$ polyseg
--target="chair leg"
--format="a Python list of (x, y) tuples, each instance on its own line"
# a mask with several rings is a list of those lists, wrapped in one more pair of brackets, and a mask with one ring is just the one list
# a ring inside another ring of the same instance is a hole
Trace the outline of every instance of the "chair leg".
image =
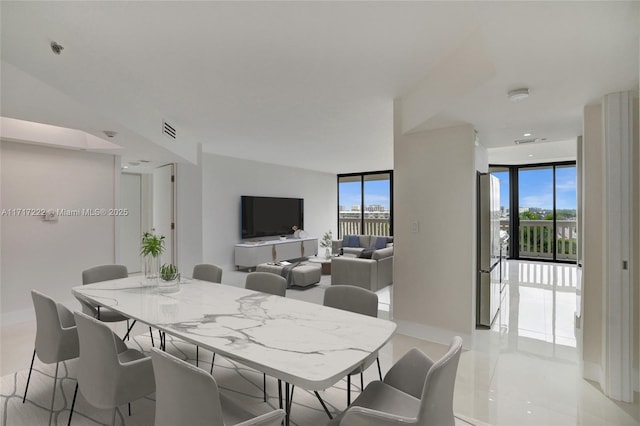
[(198, 367), (199, 361), (199, 346), (196, 346), (196, 367)]
[(71, 420), (74, 410), (79, 384), (77, 382), (74, 393), (72, 404), (68, 421), (68, 426), (70, 426), (71, 422)]
[(282, 409), (283, 409), (282, 389), (282, 384), (281, 379), (278, 379), (278, 385), (279, 403), (279, 408)]
[(379, 357), (376, 358), (378, 370), (380, 382), (381, 381), (383, 380), (381, 370), (380, 364)]
[(149, 327), (150, 337), (151, 337), (152, 347), (155, 347), (154, 343), (154, 339), (153, 334), (151, 327)]
[(131, 416), (131, 405), (132, 404), (128, 403), (128, 415)]
[(54, 377), (53, 390), (51, 404), (50, 414), (49, 419), (49, 423), (47, 424), (51, 425), (51, 423), (53, 415), (54, 402), (55, 398), (55, 394), (57, 378), (58, 370), (59, 366), (59, 362), (56, 363), (56, 368)]
[(351, 375), (347, 375), (347, 407), (350, 406), (351, 402)]
[(267, 400), (266, 383), (266, 375), (267, 374), (263, 373), (263, 399), (265, 403)]
[(361, 388), (361, 392), (362, 392), (364, 388), (363, 377), (363, 372), (361, 372), (360, 375)]
[(34, 362), (36, 354), (36, 350), (34, 349), (30, 367), (27, 381), (23, 398), (23, 403), (25, 402), (28, 388), (29, 387), (30, 379)]

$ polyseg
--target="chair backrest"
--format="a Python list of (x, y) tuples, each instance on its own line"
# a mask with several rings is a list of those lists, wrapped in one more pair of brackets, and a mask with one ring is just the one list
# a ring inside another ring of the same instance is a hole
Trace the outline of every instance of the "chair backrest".
[(118, 358), (118, 346), (116, 342), (117, 337), (107, 325), (85, 314), (76, 311), (74, 315), (78, 330), (80, 349), (80, 356), (77, 366), (77, 379), (83, 395), (90, 404), (98, 408), (108, 409), (113, 407), (113, 401), (117, 392), (117, 382), (112, 378), (116, 376), (120, 366)]
[(221, 283), (222, 277), (222, 269), (216, 265), (208, 264), (200, 264), (194, 266), (192, 278), (211, 282), (216, 283)]
[[(128, 272), (126, 266), (122, 265), (99, 265), (82, 271), (82, 281), (83, 285), (91, 284), (93, 283), (115, 279), (124, 278), (128, 277)], [(98, 313), (97, 306), (84, 299), (77, 297), (78, 301), (81, 303), (83, 312), (88, 315), (96, 317)]]
[(377, 294), (369, 290), (359, 287), (347, 285), (337, 285), (328, 287), (325, 291), (323, 305), (339, 309), (370, 316), (377, 317), (378, 313), (378, 298)]
[(447, 353), (439, 360), (433, 364), (426, 375), (424, 387), (422, 392), (420, 409), (418, 415), (418, 424), (434, 424), (446, 426), (453, 426), (455, 423), (453, 411), (453, 395), (457, 370), (462, 347), (462, 340), (459, 336), (455, 336), (450, 343)]
[(128, 275), (127, 267), (123, 265), (99, 265), (101, 266), (96, 266), (83, 271), (82, 276), (83, 285), (104, 281), (122, 278), (126, 278)]
[(262, 292), (285, 297), (286, 296), (287, 282), (285, 278), (279, 275), (267, 272), (254, 272), (247, 275), (245, 283), (245, 288), (251, 290)]
[(62, 361), (78, 357), (79, 351), (77, 330), (73, 316), (64, 306), (57, 303), (52, 299), (36, 290), (32, 290), (31, 294), (36, 315), (37, 327), (35, 345), (36, 352), (40, 360), (45, 363), (50, 363)]
[(181, 424), (195, 426), (220, 426), (224, 425), (217, 383), (211, 375), (204, 371), (167, 353), (152, 348), (152, 360), (156, 386), (156, 403), (155, 426), (172, 426)]

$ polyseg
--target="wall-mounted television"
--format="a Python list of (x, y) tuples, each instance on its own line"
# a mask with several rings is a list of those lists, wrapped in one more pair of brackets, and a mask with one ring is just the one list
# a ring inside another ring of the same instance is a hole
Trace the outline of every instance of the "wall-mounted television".
[(258, 196), (241, 196), (241, 231), (242, 239), (265, 237), (291, 234), (295, 231), (291, 228), (296, 225), (299, 229), (303, 229), (304, 223), (304, 200), (296, 198), (262, 197)]

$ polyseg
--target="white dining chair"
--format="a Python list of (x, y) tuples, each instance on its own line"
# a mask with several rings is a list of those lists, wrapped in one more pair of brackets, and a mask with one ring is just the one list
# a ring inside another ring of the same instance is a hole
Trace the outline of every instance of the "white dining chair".
[[(377, 317), (378, 311), (378, 297), (376, 293), (366, 289), (359, 287), (347, 285), (334, 285), (326, 289), (324, 295), (323, 305), (326, 306), (374, 317)], [(364, 389), (364, 381), (363, 374), (376, 360), (380, 381), (382, 377), (380, 363), (377, 350), (369, 356), (361, 365), (347, 375), (347, 405), (351, 404), (351, 376), (358, 374), (360, 375), (361, 390)]]
[(89, 404), (99, 409), (113, 409), (112, 418), (112, 426), (115, 422), (117, 407), (155, 392), (155, 383), (151, 358), (139, 351), (128, 347), (107, 325), (96, 319), (83, 313), (75, 311), (74, 315), (78, 330), (80, 349), (80, 355), (77, 370), (78, 380), (72, 404), (71, 415), (74, 409), (78, 388)]
[[(278, 296), (286, 297), (287, 281), (284, 277), (268, 272), (252, 272), (247, 275), (245, 281), (245, 288), (251, 290)], [(263, 372), (263, 393), (264, 403), (267, 399), (266, 386), (266, 374)], [(282, 399), (281, 380), (278, 380), (278, 387), (280, 402)]]
[(36, 355), (44, 363), (49, 364), (56, 363), (53, 385), (49, 423), (50, 425), (52, 420), (58, 370), (60, 362), (79, 357), (79, 350), (78, 333), (73, 314), (64, 306), (36, 290), (31, 290), (31, 294), (36, 316), (36, 322), (37, 326), (35, 344), (27, 381), (22, 402), (25, 402)]
[[(83, 285), (128, 277), (128, 272), (126, 266), (113, 264), (96, 266), (82, 271), (82, 281)], [(127, 331), (123, 338), (126, 341), (129, 337), (132, 329), (136, 322), (135, 320), (130, 325), (130, 319), (123, 315), (89, 301), (80, 297), (76, 297), (81, 304), (84, 313), (105, 322), (116, 322), (127, 321)], [(150, 336), (152, 343), (154, 347), (154, 341), (151, 327), (149, 327)]]
[(200, 280), (207, 281), (214, 283), (222, 283), (222, 274), (223, 272), (221, 268), (215, 265), (209, 264), (199, 264), (194, 266), (192, 276), (192, 278)]
[[(223, 270), (218, 266), (211, 264), (199, 264), (194, 266), (192, 274), (192, 278), (194, 279), (216, 283), (221, 283)], [(196, 346), (196, 366), (200, 365), (199, 364), (199, 348), (200, 347)], [(212, 358), (211, 365), (210, 374), (212, 374), (215, 360), (215, 353), (212, 353)]]
[(453, 409), (453, 395), (457, 370), (462, 347), (462, 339), (457, 336), (452, 339), (447, 352), (442, 358), (435, 362), (415, 347), (406, 354), (389, 370), (383, 381), (372, 381), (348, 408), (330, 422), (328, 426), (359, 426), (424, 425), (455, 426), (455, 420)]
[(276, 426), (281, 424), (285, 416), (285, 411), (279, 408), (256, 417), (220, 393), (215, 378), (198, 368), (167, 353), (158, 350), (154, 348), (151, 354), (156, 383), (156, 403), (155, 426), (173, 426), (178, 425), (201, 426), (223, 426), (227, 425), (246, 426)]

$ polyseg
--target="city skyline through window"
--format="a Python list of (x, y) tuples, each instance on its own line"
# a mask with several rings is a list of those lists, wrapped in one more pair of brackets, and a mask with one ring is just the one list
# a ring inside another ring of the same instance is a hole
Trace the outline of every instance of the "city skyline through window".
[(373, 172), (338, 176), (338, 220), (340, 237), (350, 234), (378, 235), (382, 236), (391, 235), (392, 199), (392, 172), (386, 171), (384, 172)]

